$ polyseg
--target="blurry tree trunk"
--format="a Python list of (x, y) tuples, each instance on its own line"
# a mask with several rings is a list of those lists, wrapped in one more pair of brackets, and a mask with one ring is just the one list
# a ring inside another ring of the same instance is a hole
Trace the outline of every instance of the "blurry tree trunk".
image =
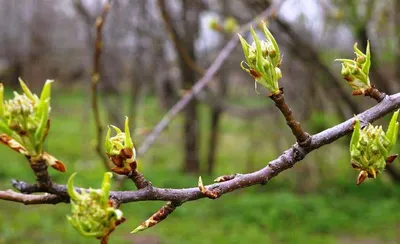
[[(213, 172), (215, 166), (216, 156), (217, 149), (220, 135), (219, 130), (219, 125), (221, 116), (222, 118), (223, 110), (220, 103), (216, 106), (211, 106), (211, 123), (210, 140), (208, 144), (209, 148), (208, 147), (207, 168), (207, 174), (211, 175)], [(217, 92), (219, 99), (223, 99), (226, 95), (227, 91), (227, 85), (228, 71), (226, 65), (221, 67), (219, 80), (217, 83)]]
[(140, 93), (142, 89), (142, 78), (140, 73), (139, 72), (139, 68), (135, 66), (135, 63), (138, 64), (134, 61), (134, 66), (132, 72), (132, 78), (130, 84), (131, 85), (130, 90), (130, 101), (128, 105), (128, 112), (130, 121), (131, 131), (132, 129), (133, 131), (136, 126), (137, 122), (137, 114), (138, 106), (140, 102), (141, 98)]
[[(183, 171), (189, 173), (199, 173), (200, 168), (199, 149), (199, 117), (197, 111), (198, 100), (193, 99), (186, 108), (184, 112), (185, 119), (184, 120), (184, 137), (185, 161)], [(199, 0), (183, 0), (183, 16), (184, 34), (181, 40), (184, 50), (186, 50), (188, 55), (191, 60), (195, 60), (195, 43), (199, 22)], [(195, 71), (186, 63), (182, 53), (177, 50), (182, 81), (184, 90), (190, 90), (196, 81)]]
[[(131, 130), (135, 131), (134, 130), (137, 124), (137, 114), (138, 106), (140, 102), (141, 98), (140, 93), (141, 92), (144, 79), (143, 74), (144, 70), (143, 70), (145, 66), (151, 64), (146, 64), (138, 58), (141, 54), (145, 53), (145, 49), (142, 44), (140, 33), (141, 32), (135, 29), (136, 38), (139, 42), (135, 51), (133, 55), (132, 69), (131, 74), (132, 78), (130, 84), (130, 99), (128, 105), (128, 115), (130, 122)], [(137, 16), (138, 21), (145, 23), (148, 21), (147, 16), (146, 5), (147, 1), (142, 0), (137, 3), (140, 10), (139, 12), (139, 16)]]
[[(201, 4), (201, 0), (182, 0), (182, 32), (178, 33), (176, 26), (174, 25), (167, 12), (164, 0), (158, 0), (159, 6), (168, 29), (169, 29), (175, 51), (178, 57), (178, 61), (183, 88), (185, 90), (190, 90), (194, 84), (196, 79), (195, 72), (190, 65), (186, 62), (187, 58), (195, 62), (195, 43), (199, 22), (199, 16)], [(185, 107), (184, 114), (184, 164), (182, 170), (187, 173), (199, 173), (200, 168), (199, 149), (199, 119), (197, 111), (198, 102), (195, 98)]]
[(246, 159), (246, 170), (247, 172), (251, 172), (255, 170), (256, 154), (256, 153), (259, 149), (260, 148), (256, 145), (260, 145), (258, 136), (259, 134), (259, 125), (257, 124), (255, 119), (250, 119), (247, 123), (249, 124), (250, 128), (250, 132), (248, 138), (248, 143)]
[[(184, 172), (193, 173), (198, 173), (200, 169), (199, 152), (199, 118), (197, 113), (198, 101), (193, 99), (186, 108), (184, 112), (185, 119), (184, 124), (184, 137), (185, 159), (183, 170)], [(198, 14), (187, 9), (186, 14), (196, 14), (196, 17), (190, 17), (185, 20), (185, 35), (183, 43), (185, 49), (192, 60), (195, 60), (194, 45), (195, 37), (198, 21)], [(194, 71), (187, 64), (184, 59), (180, 54), (179, 57), (180, 68), (183, 85), (184, 90), (190, 90), (195, 82), (196, 76)], [(194, 9), (196, 4), (187, 0), (184, 0), (184, 10), (190, 6)]]
[[(219, 139), (220, 135), (219, 130), (220, 117), (221, 119), (223, 111), (220, 102), (219, 105), (211, 107), (211, 122), (210, 139), (208, 144), (209, 148), (208, 147), (207, 166), (207, 174), (212, 175), (215, 167), (216, 157)], [(219, 74), (219, 79), (217, 82), (217, 93), (218, 99), (222, 100), (226, 97), (228, 81), (228, 77), (229, 75), (227, 62), (225, 62), (221, 68)], [(228, 16), (228, 9), (227, 0), (223, 0), (222, 4), (223, 12), (222, 12), (224, 17)], [(223, 45), (227, 40), (227, 36), (224, 32), (224, 37), (222, 41)]]

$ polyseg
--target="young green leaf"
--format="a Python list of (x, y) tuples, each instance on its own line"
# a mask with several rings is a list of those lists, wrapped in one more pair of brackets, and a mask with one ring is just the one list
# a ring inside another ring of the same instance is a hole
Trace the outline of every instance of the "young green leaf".
[(23, 78), (18, 77), (18, 79), (20, 83), (20, 85), (24, 93), (27, 97), (33, 101), (35, 100), (35, 98), (31, 91), (30, 90), (27, 86), (22, 79)]
[(350, 147), (350, 152), (352, 152), (357, 146), (359, 140), (360, 134), (360, 122), (358, 118), (356, 118), (352, 136), (351, 138)]
[(250, 46), (244, 38), (239, 34), (238, 35), (239, 39), (244, 53), (246, 61), (248, 62), (246, 63), (249, 63), (249, 59), (248, 58), (249, 54), (249, 50)]
[(129, 125), (129, 121), (128, 117), (125, 117), (125, 148), (132, 148), (134, 147), (132, 139), (130, 134)]
[(74, 178), (75, 177), (77, 173), (76, 172), (72, 174), (71, 175), (68, 180), (67, 186), (67, 190), (69, 195), (72, 200), (77, 200), (79, 198), (79, 194), (74, 188), (73, 182)]
[(399, 111), (398, 109), (393, 115), (389, 124), (388, 129), (386, 133), (386, 135), (390, 141), (391, 143), (391, 144), (390, 148), (396, 144), (398, 135), (398, 130), (399, 124), (397, 120), (398, 119)]

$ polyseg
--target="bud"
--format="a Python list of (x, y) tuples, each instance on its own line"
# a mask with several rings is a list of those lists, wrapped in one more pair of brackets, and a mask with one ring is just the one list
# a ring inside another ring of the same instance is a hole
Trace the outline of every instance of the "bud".
[(335, 61), (342, 61), (342, 67), (341, 74), (345, 80), (346, 80), (353, 90), (353, 95), (360, 95), (364, 94), (367, 89), (371, 88), (369, 77), (369, 71), (371, 63), (370, 58), (371, 60), (370, 45), (368, 40), (366, 51), (366, 54), (362, 53), (357, 47), (357, 43), (355, 43), (353, 47), (355, 51), (356, 56), (355, 60), (345, 59), (336, 59)]
[(42, 90), (40, 97), (32, 93), (21, 78), (19, 78), (20, 85), (24, 93), (20, 94), (14, 91), (14, 98), (3, 102), (3, 97), (4, 89), (2, 84), (0, 84), (0, 131), (5, 134), (0, 135), (0, 142), (6, 145), (12, 149), (24, 155), (29, 157), (30, 161), (45, 161), (46, 164), (61, 172), (65, 172), (66, 169), (63, 163), (47, 153), (43, 151), (43, 146), (50, 127), (50, 122), (49, 118), (50, 108), (51, 84), (54, 80), (47, 80)]
[(145, 221), (131, 232), (133, 234), (147, 229), (159, 223), (169, 216), (176, 208), (176, 207), (180, 205), (181, 204), (174, 203), (170, 201), (169, 201), (159, 210), (155, 213), (148, 219)]
[(253, 28), (251, 28), (251, 31), (254, 41), (252, 45), (249, 45), (245, 39), (239, 34), (238, 34), (242, 47), (246, 61), (242, 61), (241, 64), (242, 69), (249, 73), (255, 80), (256, 82), (260, 84), (266, 88), (272, 93), (280, 93), (278, 81), (282, 76), (281, 70), (279, 68), (281, 62), (281, 58), (279, 48), (274, 38), (266, 26), (266, 25), (263, 21), (263, 29), (266, 39), (267, 40), (260, 40), (257, 35)]
[(199, 176), (198, 183), (198, 187), (201, 193), (205, 195), (207, 197), (211, 199), (215, 199), (219, 197), (220, 197), (221, 193), (219, 189), (210, 190), (206, 188), (203, 184), (201, 176)]
[(224, 24), (224, 31), (227, 33), (232, 33), (236, 32), (238, 28), (238, 24), (235, 18), (231, 17), (229, 17), (225, 19)]
[(123, 214), (121, 210), (114, 208), (109, 200), (110, 184), (110, 180), (113, 175), (108, 171), (104, 176), (101, 189), (97, 189), (81, 190), (80, 193), (74, 189), (73, 182), (76, 172), (69, 177), (67, 189), (71, 200), (71, 206), (72, 212), (71, 216), (67, 216), (67, 218), (74, 228), (83, 236), (101, 238), (109, 235), (116, 227), (120, 223), (124, 221)]
[(214, 17), (210, 19), (208, 23), (209, 28), (215, 31), (221, 32), (222, 30), (223, 32), (223, 28), (219, 23), (217, 19), (217, 18)]
[(105, 141), (105, 147), (106, 153), (114, 164), (117, 166), (111, 170), (117, 173), (127, 175), (137, 167), (135, 159), (136, 159), (136, 152), (130, 134), (128, 117), (126, 117), (125, 124), (125, 132), (123, 132), (118, 128), (111, 125), (111, 127), (116, 131), (116, 135), (110, 138), (111, 132), (110, 126), (108, 130)]
[(383, 131), (382, 126), (375, 126), (368, 124), (365, 128), (361, 129), (360, 122), (357, 118), (356, 120), (350, 144), (350, 155), (353, 168), (361, 171), (358, 177), (357, 185), (361, 184), (367, 177), (372, 178), (376, 178), (377, 175), (383, 171), (387, 164), (391, 164), (398, 155), (389, 155), (390, 152), (397, 140), (399, 123), (397, 121), (399, 111), (398, 109), (393, 115), (386, 133)]
[(3, 102), (3, 85), (0, 86), (0, 127), (1, 131), (10, 136), (25, 148), (30, 156), (37, 156), (41, 155), (44, 141), (48, 128), (48, 118), (50, 110), (50, 92), (52, 80), (47, 80), (43, 88), (40, 98), (35, 94), (32, 93), (21, 78), (19, 78), (20, 84), (24, 94), (20, 94), (14, 91), (14, 98), (7, 101)]

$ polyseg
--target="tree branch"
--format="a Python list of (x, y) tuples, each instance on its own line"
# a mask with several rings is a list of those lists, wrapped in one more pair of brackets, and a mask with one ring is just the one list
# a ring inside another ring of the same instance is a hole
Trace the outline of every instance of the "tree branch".
[[(255, 172), (244, 174), (238, 174), (233, 179), (210, 185), (204, 187), (211, 191), (218, 191), (219, 196), (243, 188), (258, 184), (264, 184), (276, 176), (283, 171), (292, 167), (309, 153), (323, 146), (331, 143), (352, 132), (353, 129), (354, 117), (344, 122), (312, 136), (310, 145), (306, 148), (300, 147), (297, 143), (285, 151), (276, 159), (268, 163), (267, 166)], [(179, 189), (158, 188), (150, 186), (136, 191), (111, 191), (110, 198), (118, 204), (140, 201), (171, 201), (177, 204), (181, 204), (188, 201), (192, 201), (206, 197), (199, 189), (198, 187)], [(378, 104), (362, 113), (358, 114), (357, 117), (364, 126), (400, 108), (400, 93), (386, 97)], [(65, 200), (68, 198), (66, 186), (64, 185), (52, 184), (51, 189), (44, 190), (60, 196)], [(44, 191), (43, 189), (36, 188), (26, 183), (20, 182), (13, 185), (23, 192), (27, 192), (26, 189)], [(86, 189), (77, 189), (81, 191)]]
[(7, 190), (5, 191), (0, 191), (0, 199), (8, 201), (10, 201), (22, 203), (26, 205), (41, 204), (57, 204), (61, 202), (65, 202), (68, 203), (70, 199), (62, 197), (58, 195), (45, 193), (41, 195), (31, 195), (20, 193), (15, 192), (11, 190)]
[(295, 137), (300, 146), (305, 147), (309, 146), (311, 142), (311, 138), (309, 134), (303, 130), (299, 122), (294, 119), (293, 113), (292, 111), (286, 103), (284, 97), (283, 88), (280, 88), (280, 92), (276, 94), (273, 94), (269, 96), (275, 103), (276, 107), (280, 110), (284, 117), (288, 126), (289, 126), (292, 131), (292, 133)]

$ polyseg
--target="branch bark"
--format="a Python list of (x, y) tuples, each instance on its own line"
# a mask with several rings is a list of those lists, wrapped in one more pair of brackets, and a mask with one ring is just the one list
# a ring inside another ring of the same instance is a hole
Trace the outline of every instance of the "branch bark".
[[(321, 132), (312, 136), (310, 145), (306, 148), (300, 147), (297, 143), (285, 151), (276, 159), (268, 163), (266, 167), (254, 172), (246, 174), (239, 174), (232, 179), (227, 181), (205, 186), (209, 191), (218, 191), (219, 196), (243, 188), (258, 184), (264, 184), (276, 176), (283, 171), (292, 167), (297, 163), (306, 157), (307, 154), (323, 146), (331, 143), (352, 132), (353, 128), (354, 118), (350, 118), (342, 123)], [(206, 197), (197, 187), (180, 189), (175, 189), (151, 187), (147, 187), (136, 191), (111, 191), (110, 198), (118, 204), (140, 201), (170, 201), (181, 204), (188, 201), (192, 201)], [(362, 127), (400, 108), (400, 93), (389, 96), (387, 94), (384, 99), (378, 104), (362, 113), (358, 114), (357, 118), (361, 121)], [(64, 202), (68, 199), (66, 185), (53, 184), (50, 189), (44, 189), (27, 184), (23, 182), (19, 182), (13, 185), (22, 192), (27, 192), (28, 188), (30, 193), (40, 191), (50, 192), (62, 197), (55, 200), (51, 203)], [(9, 197), (2, 194), (0, 199), (9, 200)], [(44, 199), (42, 203), (47, 203)], [(81, 191), (86, 189), (77, 189)]]
[(8, 190), (4, 191), (0, 191), (0, 199), (2, 199), (8, 201), (17, 202), (22, 203), (26, 205), (45, 204), (56, 204), (61, 202), (65, 202), (67, 203), (69, 202), (69, 198), (64, 198), (58, 195), (45, 193), (41, 195), (31, 195), (15, 192), (11, 190)]

